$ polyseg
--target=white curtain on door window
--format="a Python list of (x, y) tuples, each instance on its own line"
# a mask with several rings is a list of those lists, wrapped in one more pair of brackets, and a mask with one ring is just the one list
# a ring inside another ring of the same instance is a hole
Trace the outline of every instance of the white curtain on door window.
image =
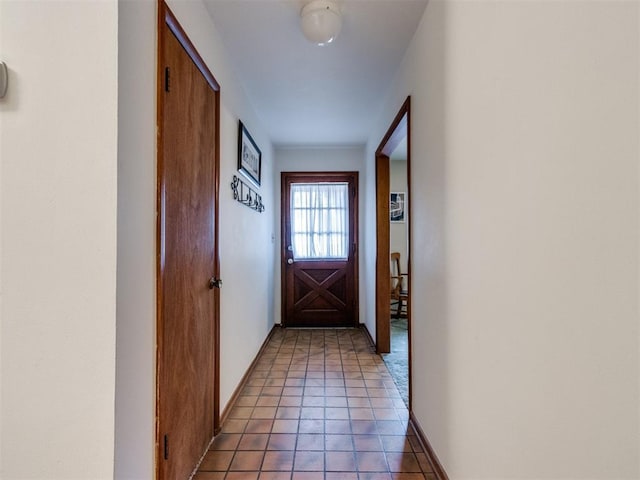
[(290, 193), (291, 197), (291, 228), (293, 255), (295, 259), (348, 259), (348, 246), (349, 242), (348, 225), (348, 183), (322, 183), (304, 184), (300, 183), (291, 185)]

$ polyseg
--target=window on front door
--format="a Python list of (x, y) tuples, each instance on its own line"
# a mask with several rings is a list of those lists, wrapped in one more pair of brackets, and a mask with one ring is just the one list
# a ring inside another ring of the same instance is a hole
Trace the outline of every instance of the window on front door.
[(344, 259), (348, 258), (349, 234), (349, 206), (348, 183), (292, 183), (290, 191), (291, 236), (294, 260), (329, 259)]

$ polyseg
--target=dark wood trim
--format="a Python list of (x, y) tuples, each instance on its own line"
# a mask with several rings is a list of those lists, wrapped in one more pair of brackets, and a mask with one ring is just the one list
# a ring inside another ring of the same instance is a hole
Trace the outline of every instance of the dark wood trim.
[(354, 323), (356, 326), (360, 324), (359, 315), (360, 302), (359, 301), (359, 251), (360, 247), (359, 238), (360, 221), (359, 216), (359, 201), (360, 197), (359, 180), (359, 172), (351, 172), (354, 177), (355, 196), (353, 204), (354, 226), (354, 230), (353, 235), (355, 248), (354, 255), (354, 263), (353, 267), (354, 271)]
[[(274, 324), (261, 346), (257, 354), (241, 379), (222, 412), (221, 419), (221, 426), (227, 419), (229, 414), (241, 393), (246, 386), (247, 383), (257, 364), (258, 360), (266, 348), (277, 328), (281, 328), (279, 324)], [(216, 431), (216, 435), (220, 432)]]
[(413, 427), (422, 445), (429, 463), (435, 475), (437, 480), (450, 480), (433, 449), (424, 432), (420, 424), (416, 418), (413, 412), (410, 412), (410, 419)]
[(376, 155), (381, 153), (388, 156), (393, 152), (403, 138), (407, 135), (410, 130), (408, 123), (404, 124), (402, 122), (405, 115), (409, 116), (410, 108), (410, 95), (400, 108), (385, 135), (379, 145), (376, 151)]
[(194, 46), (170, 9), (165, 2), (161, 0), (160, 2), (164, 10), (165, 14), (161, 15), (171, 31), (176, 37), (194, 63), (203, 75), (213, 90), (219, 92), (220, 86), (202, 58), (199, 54)]
[[(215, 197), (214, 240), (216, 247), (214, 259), (214, 274), (217, 279), (220, 275), (219, 238), (220, 158), (220, 86), (173, 13), (164, 0), (158, 0), (157, 37), (157, 80), (156, 89), (157, 109), (156, 113), (157, 135), (156, 222), (156, 396), (155, 400), (156, 478), (159, 473), (158, 463), (162, 455), (161, 449), (158, 400), (159, 372), (158, 367), (163, 354), (160, 340), (163, 336), (163, 289), (162, 272), (163, 186), (165, 180), (162, 175), (164, 169), (163, 160), (164, 156), (163, 143), (164, 121), (163, 117), (164, 107), (163, 85), (165, 81), (165, 70), (162, 60), (165, 47), (163, 36), (160, 32), (167, 26), (176, 37), (214, 92), (216, 97), (215, 114), (215, 150), (214, 187)], [(214, 360), (213, 399), (214, 434), (218, 432), (221, 424), (220, 417), (220, 294), (219, 289), (214, 289), (215, 322), (214, 327)]]
[(162, 456), (159, 401), (160, 393), (160, 366), (163, 353), (161, 340), (164, 334), (163, 309), (163, 294), (164, 288), (162, 272), (162, 213), (164, 179), (162, 173), (164, 169), (164, 150), (163, 146), (164, 118), (163, 114), (164, 108), (164, 96), (163, 92), (164, 70), (162, 59), (165, 48), (164, 37), (162, 33), (166, 23), (165, 18), (168, 7), (164, 1), (158, 1), (157, 48), (156, 56), (157, 60), (157, 81), (156, 86), (157, 108), (156, 113), (157, 135), (156, 204), (156, 347), (155, 386), (156, 390), (155, 401), (155, 478), (159, 478), (160, 472), (160, 460)]
[(390, 293), (391, 289), (390, 276), (390, 262), (389, 258), (390, 246), (389, 205), (390, 183), (390, 161), (388, 156), (381, 153), (376, 155), (376, 286), (376, 295), (375, 299), (376, 309), (376, 350), (377, 354), (390, 353)]
[[(407, 148), (407, 207), (409, 214), (407, 220), (407, 279), (410, 290), (412, 287), (412, 268), (411, 253), (412, 223), (411, 218), (413, 214), (413, 202), (411, 192), (411, 97), (409, 96), (405, 101), (401, 110), (406, 110), (406, 121), (404, 124), (406, 128)], [(413, 370), (412, 363), (412, 315), (411, 294), (407, 302), (408, 347), (408, 408), (411, 413), (412, 409), (413, 399), (412, 382), (412, 374)]]
[(286, 180), (285, 172), (281, 172), (280, 193), (280, 209), (281, 213), (280, 224), (281, 228), (280, 239), (280, 268), (281, 288), (280, 325), (284, 328), (286, 327), (285, 323), (287, 303), (286, 305), (287, 297), (287, 291), (286, 268), (285, 263), (286, 253), (284, 250), (284, 243), (287, 236), (287, 220), (281, 216), (284, 214), (284, 197), (286, 190), (285, 184)]

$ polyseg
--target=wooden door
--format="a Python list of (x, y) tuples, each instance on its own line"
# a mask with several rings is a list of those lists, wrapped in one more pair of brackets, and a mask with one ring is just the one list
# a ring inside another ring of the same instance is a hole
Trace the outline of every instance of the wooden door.
[(218, 272), (217, 215), (219, 87), (167, 7), (161, 3), (159, 37), (159, 95), (158, 210), (158, 285), (157, 432), (158, 439), (157, 474), (160, 479), (188, 479), (212, 438), (218, 417), (218, 321), (219, 301), (215, 278)]
[[(282, 261), (283, 325), (287, 327), (358, 327), (357, 272), (358, 238), (357, 197), (358, 172), (286, 173), (282, 174)], [(322, 195), (327, 198), (332, 195), (336, 200), (315, 201), (299, 200), (302, 195), (317, 198)], [(336, 227), (328, 228), (328, 224), (336, 219), (340, 215), (340, 232)], [(309, 215), (325, 219), (324, 225), (316, 221), (312, 228)], [(318, 189), (318, 194), (306, 193), (307, 188)], [(332, 242), (335, 247), (325, 248), (323, 241)], [(307, 222), (307, 226), (301, 226), (303, 222)], [(314, 242), (314, 247), (307, 246)]]

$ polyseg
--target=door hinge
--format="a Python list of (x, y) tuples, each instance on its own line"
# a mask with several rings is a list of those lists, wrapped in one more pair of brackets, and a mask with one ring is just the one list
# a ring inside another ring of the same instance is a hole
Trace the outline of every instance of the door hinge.
[(163, 456), (165, 460), (168, 460), (168, 436), (166, 435), (164, 435), (163, 442), (163, 447), (164, 453), (163, 451)]
[(165, 67), (165, 76), (164, 80), (165, 84), (165, 90), (166, 92), (170, 92), (170, 69), (169, 67)]

